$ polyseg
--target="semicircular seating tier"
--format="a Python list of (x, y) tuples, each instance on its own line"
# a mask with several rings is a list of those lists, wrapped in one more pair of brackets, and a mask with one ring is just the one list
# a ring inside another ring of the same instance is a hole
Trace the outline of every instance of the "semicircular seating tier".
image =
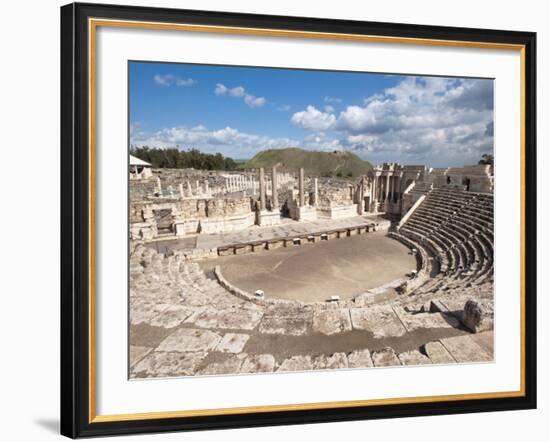
[(462, 191), (443, 187), (432, 190), (409, 218), (401, 227), (398, 232), (391, 235), (412, 249), (416, 249), (420, 271), (426, 275), (415, 288), (415, 294), (419, 294), (464, 287), (474, 287), (493, 282), (494, 249), (493, 244), (493, 195)]

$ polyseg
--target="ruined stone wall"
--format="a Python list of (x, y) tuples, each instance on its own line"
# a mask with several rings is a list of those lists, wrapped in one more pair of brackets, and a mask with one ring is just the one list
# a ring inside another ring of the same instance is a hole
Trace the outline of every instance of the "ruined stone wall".
[(170, 234), (180, 236), (192, 233), (218, 233), (244, 229), (252, 225), (254, 221), (254, 215), (250, 198), (233, 198), (187, 199), (182, 200), (159, 198), (154, 201), (148, 201), (134, 202), (130, 204), (130, 230), (132, 239), (143, 239), (147, 240), (154, 239), (158, 234), (157, 215), (162, 211), (166, 212), (164, 222), (169, 225)]
[(133, 180), (129, 180), (129, 191), (130, 201), (139, 201), (144, 200), (154, 195), (155, 190), (156, 186), (156, 178), (152, 177), (147, 179)]

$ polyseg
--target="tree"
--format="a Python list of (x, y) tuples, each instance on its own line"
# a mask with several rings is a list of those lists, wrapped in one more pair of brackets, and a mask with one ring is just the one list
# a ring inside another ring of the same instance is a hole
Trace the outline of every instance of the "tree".
[(168, 148), (164, 149), (154, 148), (150, 148), (147, 146), (133, 147), (129, 150), (131, 154), (149, 163), (155, 168), (188, 168), (212, 170), (233, 170), (237, 168), (237, 163), (232, 159), (228, 157), (224, 157), (221, 153), (211, 154), (202, 153), (197, 149), (192, 148), (188, 151), (179, 150), (178, 148)]
[(479, 160), (478, 164), (481, 165), (494, 165), (494, 156), (491, 154), (483, 154), (481, 160)]

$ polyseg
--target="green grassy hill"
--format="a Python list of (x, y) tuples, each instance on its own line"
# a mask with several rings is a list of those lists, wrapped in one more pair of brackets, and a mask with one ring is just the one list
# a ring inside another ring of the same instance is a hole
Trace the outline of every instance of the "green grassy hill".
[(283, 149), (275, 149), (263, 151), (259, 153), (240, 167), (246, 169), (269, 168), (275, 165), (286, 171), (295, 171), (301, 167), (305, 169), (306, 174), (320, 176), (356, 177), (368, 172), (373, 166), (367, 161), (362, 160), (356, 155), (349, 152), (332, 152), (310, 151), (297, 148), (287, 148)]

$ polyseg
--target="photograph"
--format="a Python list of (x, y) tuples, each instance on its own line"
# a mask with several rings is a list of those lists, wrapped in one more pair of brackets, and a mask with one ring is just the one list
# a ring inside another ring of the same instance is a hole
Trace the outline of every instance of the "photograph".
[(406, 371), (418, 365), (489, 364), (494, 362), (495, 307), (494, 272), (494, 180), (496, 163), (494, 135), (495, 78), (456, 77), (393, 72), (369, 72), (128, 60), (128, 320), (128, 376), (130, 380), (201, 376), (392, 368)]

